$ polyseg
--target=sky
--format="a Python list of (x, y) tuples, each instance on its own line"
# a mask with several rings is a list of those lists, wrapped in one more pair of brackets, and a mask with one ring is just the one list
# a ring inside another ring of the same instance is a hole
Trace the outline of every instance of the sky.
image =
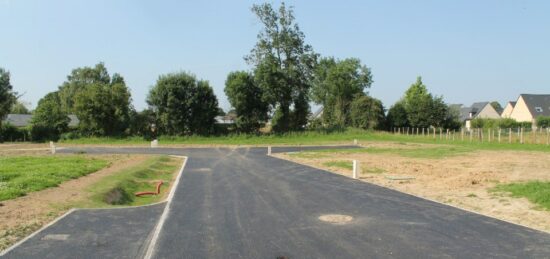
[[(304, 0), (285, 2), (294, 8), (296, 19), (306, 37), (306, 41), (318, 54), (340, 58), (356, 57), (372, 70), (374, 82), (369, 90), (370, 95), (381, 100), (387, 108), (401, 98), (405, 90), (420, 76), (433, 95), (442, 95), (447, 103), (469, 104), (479, 101), (499, 101), (503, 105), (509, 101), (515, 101), (520, 93), (550, 93), (550, 1), (464, 0), (459, 1), (421, 0), (358, 1)], [(0, 0), (0, 66), (10, 71), (12, 84), (17, 92), (24, 94), (21, 99), (35, 107), (39, 99), (62, 84), (72, 69), (104, 62), (110, 73), (121, 73), (131, 90), (134, 105), (138, 111), (147, 107), (145, 100), (148, 92), (161, 74), (184, 71), (193, 73), (200, 79), (208, 80), (216, 93), (221, 107), (227, 111), (230, 107), (223, 91), (226, 75), (232, 71), (253, 69), (242, 59), (254, 46), (261, 26), (249, 7), (261, 1), (242, 0), (237, 1), (217, 0), (202, 1), (74, 0)], [(269, 1), (277, 6), (281, 1)]]

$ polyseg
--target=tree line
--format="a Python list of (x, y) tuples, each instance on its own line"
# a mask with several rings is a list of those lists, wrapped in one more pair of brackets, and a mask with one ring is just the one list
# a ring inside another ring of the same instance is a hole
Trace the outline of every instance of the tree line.
[[(419, 78), (405, 93), (402, 99), (392, 106), (387, 113), (381, 101), (369, 95), (368, 90), (373, 82), (372, 71), (357, 58), (338, 59), (333, 57), (324, 57), (314, 51), (313, 47), (306, 43), (304, 34), (296, 22), (293, 9), (283, 3), (277, 8), (268, 3), (253, 5), (251, 9), (262, 25), (256, 44), (244, 58), (251, 70), (230, 72), (227, 76), (224, 91), (236, 116), (235, 123), (230, 130), (215, 124), (215, 117), (220, 114), (217, 98), (208, 81), (196, 78), (192, 73), (183, 72), (160, 75), (146, 97), (148, 108), (139, 112), (131, 105), (132, 98), (123, 76), (117, 73), (111, 75), (103, 63), (90, 67), (75, 68), (57, 89), (42, 98), (34, 111), (29, 131), (32, 139), (36, 141), (85, 136), (122, 136), (133, 135), (150, 136), (152, 124), (156, 133), (168, 135), (208, 135), (232, 132), (253, 134), (268, 126), (273, 133), (281, 133), (311, 129), (320, 130), (337, 130), (352, 127), (383, 130), (392, 127), (460, 127), (458, 113), (445, 104), (441, 96), (433, 96)], [(0, 69), (0, 118), (4, 118), (10, 110), (25, 112), (24, 106), (17, 102), (17, 95), (9, 81), (9, 72)], [(323, 109), (320, 116), (311, 118), (310, 102), (320, 105)], [(69, 128), (69, 114), (75, 114), (80, 122), (77, 128)]]

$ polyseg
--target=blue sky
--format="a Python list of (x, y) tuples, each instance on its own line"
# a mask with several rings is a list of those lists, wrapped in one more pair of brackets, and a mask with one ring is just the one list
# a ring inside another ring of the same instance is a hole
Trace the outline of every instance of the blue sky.
[[(516, 99), (520, 93), (550, 93), (550, 1), (507, 1), (503, 0), (441, 1), (364, 1), (286, 1), (294, 7), (297, 20), (306, 36), (306, 40), (321, 55), (341, 58), (356, 57), (373, 70), (374, 82), (369, 92), (388, 107), (401, 97), (406, 88), (420, 75), (432, 93), (443, 96), (447, 102), (470, 104), (476, 101), (496, 100), (502, 103)], [(38, 100), (48, 92), (56, 90), (73, 68), (104, 62), (111, 73), (117, 72), (122, 74), (131, 90), (135, 107), (140, 110), (146, 107), (145, 96), (160, 74), (186, 70), (211, 83), (223, 108), (227, 110), (229, 105), (223, 92), (225, 78), (230, 71), (251, 69), (242, 59), (254, 46), (260, 26), (250, 10), (251, 5), (258, 1), (130, 1), (97, 0), (93, 1), (67, 0), (0, 0), (0, 65), (11, 72), (13, 85), (18, 92), (26, 94), (21, 98), (35, 106)]]

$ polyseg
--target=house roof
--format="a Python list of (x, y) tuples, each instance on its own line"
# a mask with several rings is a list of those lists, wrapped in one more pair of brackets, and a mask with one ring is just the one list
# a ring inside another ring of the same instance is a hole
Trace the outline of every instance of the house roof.
[[(475, 102), (477, 103), (473, 103), (470, 107), (461, 107), (460, 110), (460, 119), (463, 121), (475, 118), (477, 114), (481, 111), (488, 105), (490, 105), (490, 103), (488, 102)], [(472, 114), (471, 118), (470, 115), (470, 114)]]
[(520, 96), (522, 97), (526, 104), (530, 112), (533, 116), (535, 118), (539, 116), (550, 116), (550, 95), (545, 95), (525, 94), (521, 94)]
[(32, 115), (28, 114), (8, 114), (6, 118), (3, 122), (14, 126), (17, 127), (24, 127), (28, 125), (29, 125), (32, 117)]
[(320, 117), (322, 115), (324, 108), (325, 107), (320, 107), (317, 111), (310, 115), (312, 116), (309, 118), (311, 118), (315, 119)]
[(517, 102), (515, 101), (510, 101), (509, 104), (510, 104), (512, 108), (514, 108)]
[[(31, 124), (32, 115), (28, 114), (8, 114), (6, 118), (3, 122), (4, 123), (8, 123), (16, 127), (25, 127)], [(69, 119), (70, 119), (69, 126), (70, 127), (74, 127), (78, 126), (79, 122), (79, 120), (76, 115), (68, 115)]]
[(477, 102), (473, 104), (472, 104), (471, 108), (471, 112), (474, 113), (474, 116), (482, 110), (488, 105), (489, 105), (489, 102)]

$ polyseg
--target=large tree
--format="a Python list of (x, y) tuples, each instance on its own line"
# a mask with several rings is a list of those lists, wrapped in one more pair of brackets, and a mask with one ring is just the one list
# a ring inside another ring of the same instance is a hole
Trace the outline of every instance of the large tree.
[(416, 82), (412, 84), (406, 92), (402, 100), (407, 114), (407, 118), (408, 122), (411, 127), (426, 128), (432, 126), (441, 127), (448, 116), (448, 106), (443, 101), (442, 97), (435, 97), (428, 91), (426, 86), (423, 83), (421, 77), (417, 77)]
[(351, 125), (352, 123), (350, 115), (350, 106), (353, 100), (356, 96), (360, 97), (372, 83), (372, 78), (371, 71), (366, 66), (362, 65), (359, 59), (351, 58), (340, 60), (332, 58), (322, 58), (315, 70), (315, 78), (311, 93), (313, 101), (319, 104), (323, 105), (323, 120), (326, 125), (344, 127)]
[(10, 113), (15, 114), (31, 114), (31, 113), (25, 104), (19, 101), (16, 101), (12, 106), (10, 112)]
[(268, 105), (263, 99), (262, 89), (255, 84), (253, 75), (244, 71), (239, 71), (235, 72), (231, 72), (226, 79), (224, 90), (230, 103), (235, 110), (237, 115), (236, 124), (237, 131), (248, 133), (257, 132), (266, 120), (267, 119)]
[(147, 101), (153, 111), (155, 112), (160, 132), (165, 134), (178, 135), (190, 135), (194, 134), (205, 135), (212, 133), (214, 131), (215, 117), (218, 113), (218, 101), (212, 89), (207, 81), (201, 80), (197, 80), (195, 76), (187, 73), (182, 72), (180, 73), (163, 75), (159, 77), (155, 86), (150, 90)]
[(1, 127), (1, 122), (4, 118), (10, 111), (12, 106), (16, 101), (16, 93), (12, 91), (14, 90), (10, 82), (10, 73), (2, 68), (0, 68), (0, 125)]
[(305, 36), (296, 23), (292, 8), (287, 8), (283, 2), (276, 11), (271, 4), (265, 3), (258, 5), (253, 5), (252, 10), (257, 16), (263, 26), (263, 30), (258, 35), (258, 41), (250, 54), (245, 58), (248, 63), (254, 66), (254, 77), (259, 87), (263, 89), (263, 99), (269, 103), (271, 110), (275, 110), (272, 120), (272, 127), (275, 132), (285, 132), (291, 130), (301, 130), (305, 126), (309, 112), (309, 90), (311, 86), (313, 69), (316, 63), (317, 55), (310, 46), (304, 42)]
[(97, 84), (104, 85), (109, 85), (116, 80), (112, 80), (104, 64), (105, 63), (99, 63), (92, 67), (82, 67), (72, 70), (71, 74), (67, 76), (67, 80), (59, 87), (59, 97), (62, 105), (66, 112), (70, 113), (74, 113), (76, 112), (74, 108), (75, 104), (76, 97), (81, 91), (85, 90), (88, 86)]
[(407, 112), (403, 103), (403, 101), (398, 101), (388, 110), (387, 119), (387, 123), (388, 127), (397, 127), (395, 128), (404, 127), (408, 127), (409, 125), (408, 119), (407, 116)]
[(359, 93), (350, 104), (350, 109), (351, 125), (358, 128), (369, 129), (384, 129), (385, 125), (385, 117), (384, 108), (382, 102), (379, 100), (362, 93)]
[(79, 126), (81, 132), (88, 135), (97, 136), (112, 136), (124, 134), (127, 128), (129, 127), (131, 106), (131, 95), (122, 78), (119, 74), (114, 74), (112, 80), (108, 84), (100, 83), (93, 83), (87, 86), (76, 95), (76, 99), (74, 103), (74, 109), (80, 121)]
[(59, 139), (59, 136), (68, 129), (68, 125), (70, 120), (66, 112), (60, 105), (61, 101), (57, 92), (51, 92), (42, 98), (38, 103), (37, 107), (34, 112), (31, 121), (31, 137), (33, 141), (55, 140)]
[(100, 136), (107, 136), (120, 135), (124, 134), (129, 124), (129, 115), (131, 108), (131, 96), (129, 91), (122, 76), (116, 73), (111, 76), (103, 63), (99, 63), (92, 67), (83, 67), (74, 69), (63, 84), (59, 87), (58, 96), (60, 105), (65, 113), (70, 114), (76, 114), (80, 121), (79, 128), (80, 132), (87, 135)]

